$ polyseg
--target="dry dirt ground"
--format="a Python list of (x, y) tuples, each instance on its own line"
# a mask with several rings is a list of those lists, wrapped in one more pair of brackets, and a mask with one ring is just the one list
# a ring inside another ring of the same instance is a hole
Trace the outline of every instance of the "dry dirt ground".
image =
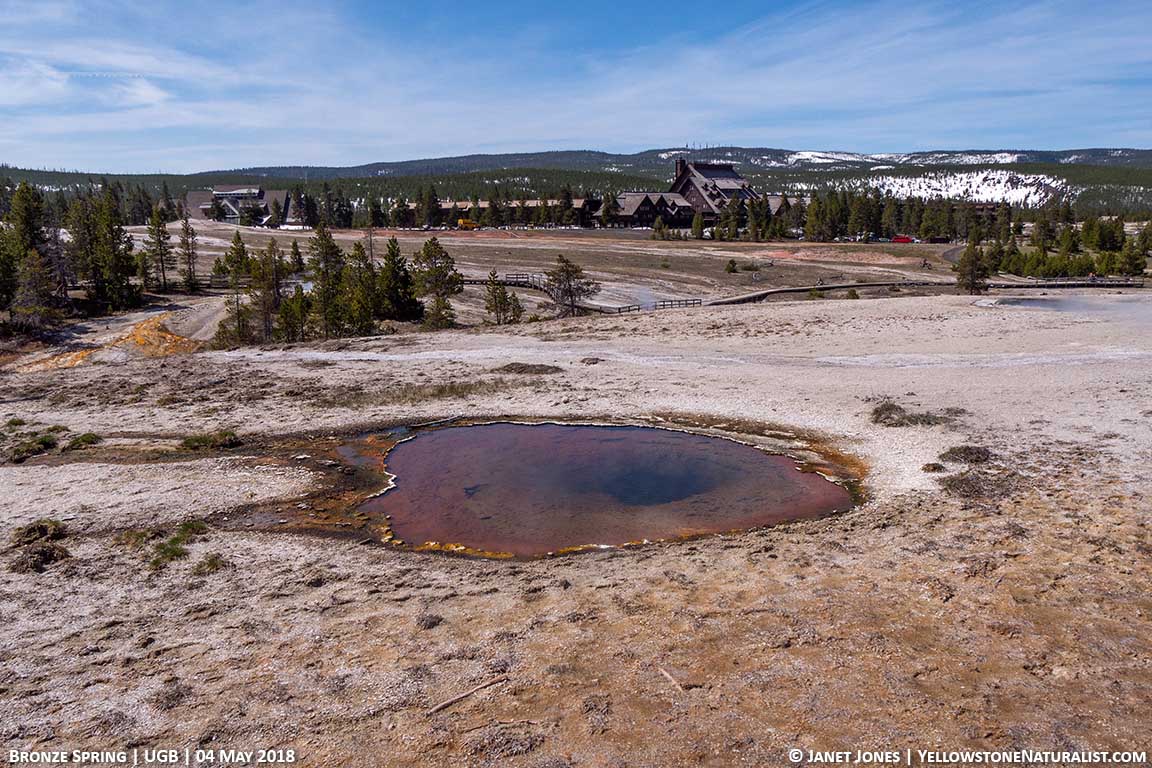
[[(1147, 749), (1152, 697), (1152, 503), (1146, 469), (1152, 456), (1152, 298), (1134, 294), (1086, 296), (1071, 312), (937, 295), (854, 301), (797, 301), (386, 336), (311, 345), (153, 356), (149, 350), (55, 367), (10, 360), (0, 378), (4, 448), (53, 425), (105, 438), (98, 445), (0, 466), (0, 526), (6, 533), (43, 516), (65, 521), (68, 557), (37, 572), (6, 572), (0, 598), (0, 745), (5, 749), (152, 747), (295, 748), (306, 766), (787, 766), (787, 749), (925, 748)], [(337, 487), (332, 436), (449, 417), (555, 419), (670, 424), (758, 441), (781, 430), (858, 460), (869, 501), (843, 515), (738, 534), (526, 562), (462, 559), (361, 542), (355, 519), (344, 537), (321, 536), (244, 510), (279, 508), (293, 521)], [(197, 519), (211, 522), (185, 541), (189, 556), (150, 568), (156, 541), (139, 539)], [(995, 457), (984, 465), (944, 462), (942, 474), (922, 471), (948, 447), (986, 446)], [(196, 451), (179, 446), (185, 435), (235, 429), (243, 445)], [(929, 422), (890, 426), (873, 422), (873, 409), (887, 399)], [(558, 366), (549, 376), (493, 372), (510, 361)], [(435, 713), (434, 706), (487, 683), (492, 684)], [(12, 546), (3, 558), (13, 564), (25, 549)], [(148, 316), (119, 320), (133, 332)]]

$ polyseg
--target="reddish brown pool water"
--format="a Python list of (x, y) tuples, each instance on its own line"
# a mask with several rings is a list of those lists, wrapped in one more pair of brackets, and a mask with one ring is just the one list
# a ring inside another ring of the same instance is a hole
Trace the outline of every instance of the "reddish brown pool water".
[[(460, 545), (473, 552), (533, 557), (578, 547), (607, 546), (753, 528), (789, 520), (817, 517), (852, 506), (849, 491), (813, 472), (803, 472), (794, 460), (733, 441), (657, 428), (498, 423), (429, 430), (396, 445), (386, 456), (387, 470), (395, 476), (395, 487), (365, 503), (360, 510), (377, 517), (390, 515), (393, 533), (410, 545)], [(352, 460), (366, 461), (364, 442), (343, 452)]]

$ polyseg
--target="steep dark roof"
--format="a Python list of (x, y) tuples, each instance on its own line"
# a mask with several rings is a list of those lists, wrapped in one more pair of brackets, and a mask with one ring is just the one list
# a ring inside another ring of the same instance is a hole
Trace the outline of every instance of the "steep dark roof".
[(745, 178), (730, 164), (689, 162), (679, 166), (681, 170), (670, 188), (670, 192), (683, 194), (689, 186), (695, 186), (702, 193), (709, 208), (715, 213), (719, 213), (731, 198), (738, 196), (747, 199), (755, 199), (759, 196), (753, 191)]

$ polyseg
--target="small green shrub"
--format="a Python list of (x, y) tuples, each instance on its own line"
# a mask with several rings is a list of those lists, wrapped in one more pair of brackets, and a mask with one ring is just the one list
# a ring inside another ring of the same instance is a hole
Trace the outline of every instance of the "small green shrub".
[(861, 298), (858, 292), (855, 288), (852, 288), (847, 291), (846, 296), (847, 299), (856, 300)]
[(242, 442), (232, 430), (219, 430), (214, 432), (191, 435), (185, 438), (181, 443), (182, 447), (192, 450), (233, 448), (242, 445)]
[(13, 447), (10, 458), (13, 463), (21, 463), (34, 456), (45, 453), (56, 448), (58, 444), (58, 440), (54, 434), (41, 434), (22, 441)]
[(809, 300), (822, 299), (825, 297), (825, 293), (823, 291), (816, 288), (812, 288), (807, 292), (807, 297)]
[(115, 539), (116, 543), (134, 549), (139, 549), (148, 543), (164, 535), (161, 531), (153, 529), (129, 529), (118, 534)]
[(15, 417), (10, 419), (6, 421), (6, 426), (12, 428), (20, 427), (26, 425), (27, 421), (21, 418)]
[(730, 274), (738, 272), (738, 268), (737, 263), (734, 259), (730, 259), (727, 263), (725, 267), (725, 272)]
[(207, 576), (229, 567), (231, 563), (217, 553), (211, 553), (204, 556), (192, 569), (192, 574), (196, 576)]
[(173, 560), (182, 559), (189, 554), (185, 545), (198, 535), (208, 532), (207, 524), (199, 520), (190, 520), (180, 524), (172, 536), (156, 545), (153, 551), (153, 556), (150, 562), (150, 567), (154, 570), (160, 570)]
[(161, 569), (173, 560), (182, 559), (188, 555), (188, 551), (175, 536), (157, 545), (154, 550), (150, 565), (155, 571)]
[(82, 450), (103, 442), (103, 438), (95, 433), (87, 432), (74, 437), (64, 446), (64, 451)]

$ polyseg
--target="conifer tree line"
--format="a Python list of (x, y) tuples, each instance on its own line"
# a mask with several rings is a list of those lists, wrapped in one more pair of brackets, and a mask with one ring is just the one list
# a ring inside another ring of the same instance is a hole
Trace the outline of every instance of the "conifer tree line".
[[(296, 240), (287, 252), (274, 237), (257, 253), (249, 252), (238, 232), (222, 260), (229, 278), (230, 289), (227, 316), (220, 326), (215, 342), (221, 347), (275, 341), (288, 342), (370, 335), (382, 331), (386, 322), (421, 322), (425, 328), (440, 329), (455, 325), (455, 314), (451, 299), (463, 290), (463, 278), (450, 254), (433, 236), (408, 261), (395, 237), (388, 238), (380, 254), (372, 229), (346, 253), (333, 237), (327, 224), (321, 219), (307, 245), (305, 268), (312, 281), (310, 291), (298, 282), (288, 294), (285, 277), (297, 271), (304, 256)], [(506, 295), (498, 309), (500, 323), (519, 320), (518, 298)]]
[(143, 289), (168, 288), (179, 272), (180, 249), (173, 246), (165, 227), (170, 211), (154, 203), (148, 218), (149, 232), (144, 248), (136, 252), (131, 236), (126, 232), (125, 203), (117, 185), (108, 185), (100, 192), (74, 196), (66, 205), (60, 198), (48, 199), (36, 188), (21, 182), (8, 199), (0, 241), (0, 309), (7, 309), (10, 323), (19, 330), (33, 332), (47, 328), (60, 320), (73, 307), (68, 288), (83, 284), (90, 304), (88, 312), (117, 311), (139, 305)]
[(1080, 277), (1095, 275), (1140, 276), (1144, 274), (1152, 248), (1152, 221), (1145, 225), (1135, 237), (1126, 236), (1122, 217), (1103, 221), (1090, 215), (1081, 228), (1071, 221), (1054, 224), (1045, 217), (1035, 221), (1026, 250), (1022, 249), (1015, 233), (1010, 234), (1005, 241), (998, 232), (987, 246), (982, 246), (983, 231), (972, 230), (967, 245), (956, 266), (958, 288), (965, 293), (978, 294), (987, 288), (986, 279), (997, 272), (1041, 278)]
[(902, 235), (923, 239), (964, 240), (974, 231), (996, 232), (1006, 239), (1017, 220), (1017, 210), (1005, 202), (993, 208), (989, 206), (940, 198), (925, 199), (917, 197), (900, 198), (877, 191), (859, 192), (844, 190), (830, 190), (813, 194), (806, 208), (803, 226), (804, 238), (809, 241), (828, 242), (838, 239), (864, 240)]
[[(497, 186), (488, 189), (483, 197), (478, 192), (463, 200), (457, 199), (446, 210), (434, 184), (418, 187), (413, 198), (400, 194), (391, 198), (374, 195), (355, 201), (344, 192), (333, 188), (326, 182), (316, 196), (299, 184), (290, 191), (293, 210), (299, 212), (301, 223), (312, 228), (322, 221), (335, 228), (406, 228), (456, 226), (459, 220), (466, 219), (485, 227), (519, 226), (576, 225), (579, 221), (574, 202), (577, 196), (569, 185), (562, 186), (550, 204), (528, 207), (529, 195), (523, 191), (516, 195)], [(273, 213), (272, 226), (283, 221), (282, 214)]]

